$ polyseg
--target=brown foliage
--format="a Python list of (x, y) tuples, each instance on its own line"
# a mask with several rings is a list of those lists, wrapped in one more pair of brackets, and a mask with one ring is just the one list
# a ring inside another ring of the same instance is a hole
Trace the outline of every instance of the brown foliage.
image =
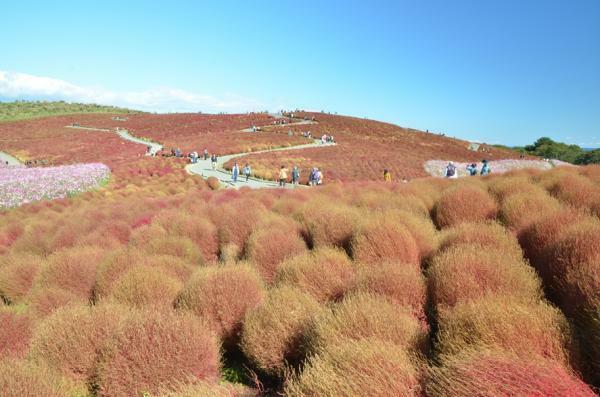
[(434, 210), (436, 224), (442, 228), (450, 226), (454, 226), (464, 222), (472, 222), (489, 220), (494, 218), (498, 209), (498, 205), (492, 196), (484, 190), (475, 186), (463, 185), (459, 185), (445, 191), (437, 203)]

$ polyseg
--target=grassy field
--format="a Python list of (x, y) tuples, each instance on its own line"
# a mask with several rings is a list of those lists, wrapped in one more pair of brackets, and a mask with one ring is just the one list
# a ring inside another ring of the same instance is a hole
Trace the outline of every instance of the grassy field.
[(139, 112), (117, 107), (92, 104), (73, 103), (69, 103), (62, 101), (49, 102), (43, 101), (18, 101), (14, 102), (0, 102), (0, 122), (31, 119), (57, 115), (64, 115), (86, 113), (117, 113), (122, 114), (139, 113)]

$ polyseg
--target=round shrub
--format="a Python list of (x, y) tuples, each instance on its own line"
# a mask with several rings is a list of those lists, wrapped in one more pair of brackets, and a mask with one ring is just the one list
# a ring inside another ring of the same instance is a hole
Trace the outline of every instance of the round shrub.
[(474, 396), (489, 397), (503, 396), (578, 397), (592, 397), (596, 394), (584, 383), (571, 373), (562, 364), (549, 360), (544, 360), (537, 357), (528, 358), (515, 356), (497, 351), (481, 351), (477, 352), (465, 352), (445, 362), (443, 366), (432, 368), (425, 388), (428, 396), (435, 397), (470, 397)]
[(60, 372), (64, 375), (78, 380), (89, 380), (93, 376), (100, 352), (106, 344), (114, 337), (128, 315), (128, 309), (117, 305), (101, 305), (96, 307), (80, 306), (67, 307), (57, 310), (51, 315), (45, 318), (37, 327), (31, 342), (30, 356), (39, 363), (44, 363)]
[(301, 290), (308, 293), (321, 302), (340, 299), (348, 289), (352, 287), (355, 281), (355, 273), (352, 264), (344, 251), (332, 248), (324, 248), (291, 258), (281, 264), (276, 277), (278, 285), (287, 285)]
[(35, 284), (43, 288), (55, 287), (68, 291), (81, 298), (86, 300), (91, 298), (96, 276), (96, 270), (98, 265), (106, 255), (106, 251), (95, 247), (79, 247), (60, 251), (50, 256), (47, 263), (40, 270), (38, 276), (35, 281)]
[(362, 340), (360, 341), (347, 341), (341, 344), (328, 347), (310, 358), (301, 374), (293, 378), (285, 387), (285, 395), (290, 397), (311, 396), (333, 397), (340, 396), (352, 397), (373, 396), (422, 396), (421, 391), (419, 374), (408, 356), (394, 344), (377, 340)]
[(490, 297), (458, 305), (449, 310), (441, 310), (438, 314), (439, 329), (437, 336), (436, 351), (442, 356), (459, 355), (470, 348), (501, 350), (525, 357), (536, 355), (578, 367), (578, 352), (573, 343), (573, 334), (567, 319), (559, 310), (543, 302), (535, 305), (525, 304), (501, 297)]
[(561, 309), (569, 316), (575, 317), (579, 313), (586, 307), (590, 306), (595, 302), (600, 302), (600, 259), (582, 263), (577, 266), (568, 268), (565, 273), (564, 277), (558, 281), (558, 285), (557, 292)]
[(540, 195), (546, 193), (544, 189), (541, 187), (532, 183), (531, 179), (528, 176), (522, 175), (511, 176), (506, 175), (502, 176), (499, 176), (489, 181), (488, 186), (490, 191), (498, 200), (498, 202), (503, 203), (508, 198), (513, 195), (518, 194)]
[(201, 320), (191, 315), (179, 315), (172, 312), (156, 312), (142, 311), (130, 315), (117, 334), (102, 352), (98, 366), (96, 381), (99, 396), (108, 397), (141, 395), (146, 392), (154, 395), (164, 389), (173, 390), (183, 382), (190, 383), (203, 380), (214, 381), (219, 377), (219, 346), (213, 334)]
[(515, 194), (507, 198), (502, 204), (499, 213), (499, 219), (514, 232), (519, 235), (529, 226), (538, 219), (540, 214), (549, 214), (560, 209), (560, 205), (557, 200), (551, 197), (546, 192), (540, 192), (536, 194), (526, 193), (521, 193)]
[(265, 295), (264, 289), (258, 273), (248, 265), (236, 264), (198, 269), (178, 296), (176, 304), (178, 308), (190, 310), (197, 315), (207, 320), (210, 326), (228, 345), (237, 342), (244, 317), (248, 311), (255, 308), (263, 302)]
[(409, 312), (395, 306), (382, 297), (365, 294), (357, 294), (346, 298), (340, 303), (335, 305), (331, 310), (327, 310), (315, 320), (314, 326), (308, 334), (308, 345), (312, 351), (331, 346), (346, 340), (375, 339), (392, 343), (405, 351), (421, 352), (425, 349), (427, 332)]
[(548, 248), (558, 240), (562, 236), (565, 226), (573, 224), (584, 219), (581, 215), (569, 209), (561, 209), (559, 211), (544, 215), (534, 222), (521, 233), (519, 237), (519, 241), (527, 257), (531, 263), (538, 271), (544, 280), (547, 280), (546, 271), (546, 262), (550, 259), (548, 256)]
[(304, 357), (304, 351), (302, 347), (302, 340), (313, 321), (323, 310), (318, 301), (311, 296), (286, 286), (271, 289), (266, 300), (261, 305), (247, 313), (244, 323), (240, 345), (242, 350), (262, 371), (275, 375), (281, 375), (285, 369), (287, 364), (298, 364)]
[(392, 304), (409, 309), (416, 318), (424, 322), (426, 321), (424, 308), (426, 301), (426, 289), (424, 277), (419, 269), (413, 265), (408, 265), (397, 263), (385, 263), (375, 267), (369, 267), (363, 266), (359, 268), (355, 291), (361, 293), (369, 293), (379, 295), (389, 300)]
[(284, 218), (278, 218), (259, 224), (249, 238), (246, 247), (246, 258), (255, 264), (265, 282), (272, 282), (279, 264), (286, 259), (306, 251), (307, 249), (305, 242), (300, 236), (298, 227), (294, 221)]
[(306, 230), (310, 244), (313, 248), (324, 247), (330, 247), (347, 248), (349, 244), (351, 237), (360, 219), (360, 213), (357, 209), (338, 202), (333, 202), (330, 198), (320, 197), (307, 202), (300, 210), (297, 216), (300, 221)]
[(535, 303), (541, 299), (541, 284), (539, 278), (533, 269), (524, 262), (510, 257), (499, 251), (486, 249), (471, 245), (459, 245), (440, 253), (433, 258), (428, 271), (429, 288), (432, 301), (436, 306), (447, 306), (451, 307), (459, 303), (475, 300), (487, 295), (495, 295), (514, 298), (519, 301), (527, 303)]
[(464, 185), (460, 185), (445, 191), (437, 203), (434, 210), (436, 224), (442, 228), (459, 224), (465, 222), (471, 222), (482, 221), (492, 219), (496, 216), (497, 210), (497, 203), (491, 195), (482, 189), (472, 186)]
[(44, 366), (34, 365), (25, 361), (9, 359), (0, 360), (0, 396), (5, 397), (27, 397), (31, 396), (56, 397), (62, 397), (72, 395), (77, 395), (75, 391), (82, 392), (82, 390), (77, 390), (71, 385), (60, 378), (60, 376)]
[(102, 262), (98, 268), (96, 282), (94, 288), (94, 294), (96, 298), (108, 297), (117, 282), (132, 269), (139, 267), (164, 274), (165, 276), (182, 282), (186, 282), (193, 272), (195, 267), (191, 265), (181, 258), (167, 255), (149, 256), (144, 252), (136, 249), (122, 249), (110, 255)]
[(420, 250), (412, 234), (402, 225), (397, 223), (390, 219), (378, 217), (364, 221), (352, 237), (351, 244), (351, 250), (352, 256), (357, 263), (368, 265), (375, 265), (385, 262), (393, 261), (397, 262), (418, 264), (420, 261)]
[(438, 249), (439, 241), (439, 235), (433, 223), (428, 217), (420, 216), (404, 211), (392, 211), (384, 211), (380, 216), (388, 220), (403, 226), (409, 231), (414, 238), (416, 243), (419, 248), (421, 261), (429, 257)]
[(221, 186), (221, 184), (218, 178), (214, 177), (210, 176), (212, 177), (207, 178), (207, 182), (208, 186), (211, 190), (219, 190)]
[(0, 360), (6, 357), (17, 358), (22, 357), (28, 349), (31, 335), (31, 330), (32, 326), (30, 317), (28, 315), (15, 313), (7, 309), (0, 307), (0, 322), (1, 326), (0, 339)]
[(204, 260), (198, 247), (194, 244), (192, 240), (186, 237), (169, 235), (163, 237), (152, 239), (148, 241), (143, 245), (134, 245), (146, 251), (149, 256), (162, 255), (167, 255), (179, 258), (193, 265), (200, 265), (204, 263)]
[(551, 194), (560, 200), (576, 208), (585, 209), (589, 209), (594, 201), (594, 199), (600, 195), (600, 186), (596, 185), (586, 177), (578, 175), (568, 175), (557, 180), (549, 189)]
[(143, 266), (136, 266), (123, 275), (114, 285), (108, 297), (108, 299), (114, 302), (136, 307), (172, 308), (174, 301), (183, 285), (179, 280), (165, 275), (158, 269), (154, 268), (146, 268)]
[(238, 384), (226, 384), (222, 383), (216, 385), (209, 382), (201, 382), (193, 384), (183, 385), (174, 391), (168, 391), (158, 396), (161, 397), (256, 397), (259, 393), (254, 390)]
[(28, 293), (32, 286), (35, 278), (39, 270), (43, 265), (43, 259), (37, 256), (31, 255), (8, 255), (6, 259), (0, 267), (0, 298), (6, 302), (11, 304), (20, 303)]
[(444, 230), (441, 241), (440, 250), (444, 250), (457, 245), (466, 244), (479, 246), (483, 250), (493, 249), (502, 252), (506, 255), (518, 259), (522, 259), (523, 253), (515, 236), (497, 222), (474, 222), (470, 223), (464, 223)]
[(62, 307), (74, 305), (85, 305), (89, 303), (89, 299), (73, 294), (75, 293), (58, 288), (50, 287), (48, 288), (41, 288), (33, 289), (27, 297), (26, 301), (28, 302), (34, 314), (40, 317), (44, 317)]
[(566, 228), (563, 228), (562, 232), (554, 243), (549, 248), (548, 260), (549, 275), (555, 281), (558, 279), (563, 279), (568, 270), (578, 267), (585, 263), (591, 263), (600, 261), (600, 221), (594, 218), (584, 221), (575, 223)]

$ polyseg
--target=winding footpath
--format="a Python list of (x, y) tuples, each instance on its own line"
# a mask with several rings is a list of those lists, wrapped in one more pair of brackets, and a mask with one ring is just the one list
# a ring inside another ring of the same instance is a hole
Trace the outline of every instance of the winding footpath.
[[(252, 152), (245, 152), (218, 157), (216, 168), (212, 169), (212, 164), (209, 157), (206, 161), (201, 156), (195, 164), (188, 164), (185, 168), (188, 173), (200, 176), (206, 179), (210, 177), (216, 177), (225, 187), (238, 189), (242, 187), (249, 187), (254, 189), (263, 188), (279, 188), (278, 182), (250, 177), (247, 182), (245, 176), (241, 175), (241, 168), (237, 183), (234, 183), (232, 179), (232, 172), (224, 169), (224, 164), (233, 159), (244, 156), (270, 152), (290, 150), (298, 150), (310, 148), (319, 148), (335, 146), (335, 143), (322, 143), (320, 139), (315, 139), (311, 143), (293, 146), (288, 146)], [(146, 155), (154, 155), (158, 152), (163, 149), (163, 145), (133, 136), (126, 129), (120, 129), (115, 132), (123, 139), (150, 147), (150, 151)], [(300, 120), (300, 121), (284, 124), (272, 124), (264, 126), (256, 126), (262, 130), (272, 127), (279, 127), (318, 124), (317, 122), (309, 120)], [(93, 131), (106, 132), (113, 132), (116, 130), (79, 126), (65, 126), (68, 128)], [(240, 131), (245, 132), (252, 133), (252, 127)], [(294, 187), (290, 182), (285, 187), (290, 188)]]

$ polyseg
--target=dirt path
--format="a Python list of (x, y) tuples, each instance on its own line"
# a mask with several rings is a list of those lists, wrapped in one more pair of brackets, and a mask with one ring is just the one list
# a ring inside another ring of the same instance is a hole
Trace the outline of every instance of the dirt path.
[[(120, 129), (115, 132), (122, 138), (129, 141), (140, 144), (150, 147), (150, 152), (146, 152), (146, 155), (154, 155), (164, 147), (160, 144), (150, 141), (132, 136), (126, 129)], [(89, 127), (75, 126), (66, 126), (66, 128), (94, 131), (107, 132), (113, 132), (116, 130)]]

